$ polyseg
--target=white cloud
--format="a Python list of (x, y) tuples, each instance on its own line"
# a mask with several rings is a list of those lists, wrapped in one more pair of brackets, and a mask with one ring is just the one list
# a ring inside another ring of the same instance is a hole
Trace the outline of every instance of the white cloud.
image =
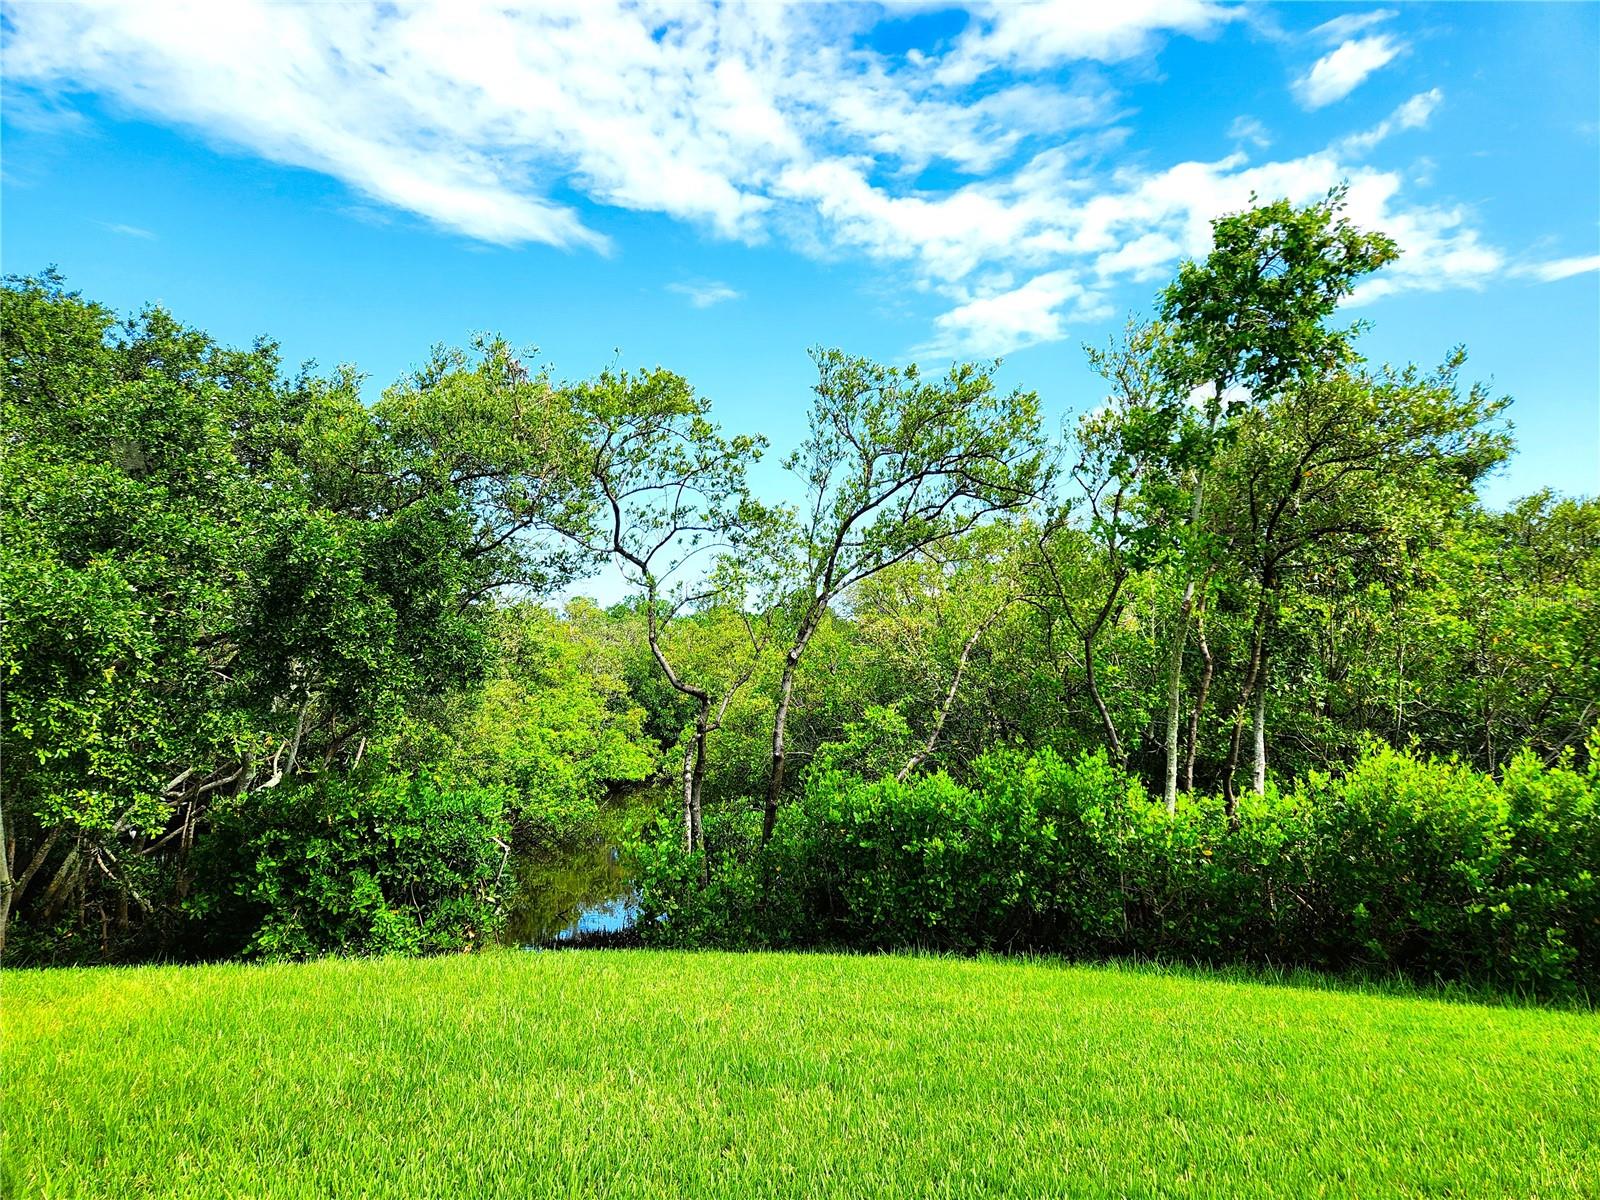
[(1111, 314), (1108, 306), (1080, 283), (1070, 271), (1058, 270), (1037, 275), (1021, 286), (970, 300), (935, 319), (935, 338), (917, 352), (935, 358), (960, 355), (997, 356), (1030, 345), (1062, 339), (1069, 320), (1095, 320)]
[(1095, 266), (1099, 276), (1106, 277), (1125, 275), (1132, 280), (1143, 282), (1157, 279), (1166, 274), (1172, 265), (1183, 256), (1183, 247), (1165, 233), (1148, 233), (1126, 242), (1096, 259)]
[(1574, 257), (1522, 265), (1514, 269), (1514, 274), (1533, 278), (1541, 282), (1554, 282), (1586, 273), (1600, 271), (1600, 255), (1581, 257)]
[(1160, 35), (1173, 32), (1202, 37), (1241, 15), (1241, 9), (1204, 0), (1122, 0), (1118, 3), (1087, 3), (1082, 0), (1038, 0), (1010, 3), (1001, 1), (974, 6), (974, 21), (937, 68), (938, 77), (946, 83), (967, 83), (995, 70), (1043, 71), (1071, 61), (1088, 60), (1112, 63), (1147, 53)]
[(1502, 251), (1485, 243), (1462, 207), (1399, 209), (1390, 207), (1401, 183), (1398, 173), (1366, 172), (1358, 175), (1350, 195), (1350, 216), (1363, 227), (1382, 229), (1395, 239), (1403, 251), (1401, 259), (1384, 270), (1381, 275), (1361, 285), (1349, 303), (1358, 306), (1388, 295), (1408, 291), (1438, 291), (1457, 288), (1479, 289), (1506, 270), (1508, 263)]
[(675, 282), (667, 285), (667, 290), (685, 296), (694, 308), (707, 308), (722, 302), (740, 298), (742, 293), (725, 283), (717, 281), (697, 281), (693, 282)]
[(1343, 42), (1336, 49), (1317, 60), (1306, 75), (1295, 81), (1293, 89), (1297, 97), (1305, 107), (1313, 109), (1322, 107), (1346, 97), (1370, 75), (1396, 58), (1406, 47), (1386, 35), (1375, 35)]
[(1338, 148), (1342, 154), (1353, 157), (1363, 155), (1396, 132), (1426, 127), (1443, 98), (1442, 90), (1434, 88), (1426, 92), (1417, 94), (1402, 104), (1388, 117), (1370, 129), (1347, 136), (1339, 141)]
[[(1349, 179), (1353, 219), (1396, 236), (1406, 255), (1364, 294), (1480, 284), (1506, 265), (1462, 211), (1405, 201), (1401, 175), (1351, 163), (1395, 129), (1420, 126), (1439, 97), (1423, 92), (1374, 130), (1297, 159), (1253, 164), (1241, 150), (1215, 161), (1116, 160), (1128, 119), (1099, 67), (1074, 75), (1071, 63), (1107, 64), (1151, 53), (1170, 35), (1210, 36), (1245, 10), (1200, 1), (978, 5), (965, 32), (946, 45), (896, 56), (874, 52), (860, 35), (879, 13), (866, 7), (744, 4), (680, 6), (661, 0), (625, 6), (555, 0), (531, 8), (366, 4), (283, 6), (243, 0), (233, 3), (28, 5), (7, 9), (6, 91), (46, 102), (93, 90), (128, 111), (193, 129), (222, 145), (327, 174), (352, 188), (363, 211), (407, 211), (476, 241), (607, 251), (606, 207), (661, 213), (727, 240), (781, 239), (817, 256), (866, 258), (882, 265), (896, 284), (947, 306), (934, 321), (928, 352), (993, 354), (1068, 336), (1071, 324), (1108, 313), (1114, 289), (1163, 277), (1181, 257), (1207, 252), (1212, 217), (1247, 206), (1252, 195), (1306, 202)], [(702, 308), (734, 297), (727, 284), (692, 280), (666, 285)], [(1241, 116), (1230, 136), (1262, 150), (1267, 131)], [(1318, 88), (1339, 88), (1355, 67), (1325, 70)]]
[(1398, 14), (1394, 9), (1381, 9), (1364, 13), (1340, 15), (1310, 30), (1310, 36), (1331, 44), (1341, 42), (1370, 27), (1390, 20)]
[(1411, 129), (1425, 127), (1444, 96), (1439, 88), (1433, 88), (1427, 92), (1417, 94), (1401, 105), (1394, 113), (1392, 119), (1396, 129)]
[(1250, 143), (1260, 150), (1270, 146), (1272, 140), (1269, 132), (1262, 122), (1252, 116), (1242, 115), (1235, 118), (1228, 129), (1228, 137), (1234, 141)]

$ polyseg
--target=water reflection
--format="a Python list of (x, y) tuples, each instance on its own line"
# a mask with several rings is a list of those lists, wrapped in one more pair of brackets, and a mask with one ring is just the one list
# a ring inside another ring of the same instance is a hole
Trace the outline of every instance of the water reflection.
[(617, 933), (632, 927), (637, 915), (637, 896), (618, 846), (621, 834), (619, 813), (599, 837), (585, 844), (562, 849), (542, 847), (516, 853), (510, 866), (516, 881), (501, 939), (504, 944), (527, 946), (570, 940), (581, 935)]

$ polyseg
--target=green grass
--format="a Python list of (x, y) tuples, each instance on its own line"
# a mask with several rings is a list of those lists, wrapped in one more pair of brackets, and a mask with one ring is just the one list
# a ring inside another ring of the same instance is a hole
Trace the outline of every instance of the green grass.
[(1124, 969), (936, 959), (624, 952), (502, 953), (471, 957), (281, 965), (11, 972), (0, 978), (4, 1012), (4, 1165), (8, 1192), (19, 1196), (720, 1197), (763, 1196), (1600, 1196), (1600, 1019), (1594, 1013), (1501, 1007)]

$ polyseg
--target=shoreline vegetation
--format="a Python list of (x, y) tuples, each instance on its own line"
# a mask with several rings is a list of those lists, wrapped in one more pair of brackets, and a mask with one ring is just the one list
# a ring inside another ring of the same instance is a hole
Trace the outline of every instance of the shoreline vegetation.
[[(0, 287), (6, 403), (0, 415), (0, 681), (5, 687), (0, 805), (0, 962), (13, 966), (449, 954), (546, 937), (588, 906), (638, 897), (638, 939), (655, 948), (1005, 951), (1218, 964), (1267, 963), (1467, 984), (1565, 1001), (1600, 989), (1600, 500), (1539, 493), (1494, 509), (1482, 490), (1514, 448), (1507, 399), (1469, 378), (1464, 348), (1418, 347), (1432, 367), (1372, 363), (1340, 307), (1396, 259), (1392, 238), (1352, 224), (1340, 188), (1307, 205), (1267, 199), (1215, 220), (1206, 257), (1185, 263), (1113, 340), (1084, 350), (1104, 388), (1053, 400), (1079, 415), (1055, 429), (1039, 392), (1005, 385), (1000, 363), (894, 364), (819, 346), (805, 426), (768, 480), (766, 435), (725, 429), (689, 380), (661, 366), (563, 379), (500, 336), (437, 349), (374, 398), (355, 367), (287, 372), (272, 342), (228, 349), (156, 306), (123, 318), (46, 271)], [(609, 606), (569, 597), (600, 570), (619, 576), (628, 594)]]

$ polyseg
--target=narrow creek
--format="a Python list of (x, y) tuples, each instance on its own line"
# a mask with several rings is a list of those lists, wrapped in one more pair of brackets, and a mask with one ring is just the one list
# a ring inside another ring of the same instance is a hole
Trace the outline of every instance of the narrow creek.
[(638, 917), (637, 894), (620, 849), (630, 824), (644, 808), (638, 796), (609, 801), (603, 809), (600, 834), (591, 841), (567, 848), (523, 848), (514, 853), (508, 868), (515, 876), (515, 889), (508, 904), (507, 919), (500, 939), (503, 944), (526, 947), (544, 946), (590, 935), (619, 933), (632, 927)]

